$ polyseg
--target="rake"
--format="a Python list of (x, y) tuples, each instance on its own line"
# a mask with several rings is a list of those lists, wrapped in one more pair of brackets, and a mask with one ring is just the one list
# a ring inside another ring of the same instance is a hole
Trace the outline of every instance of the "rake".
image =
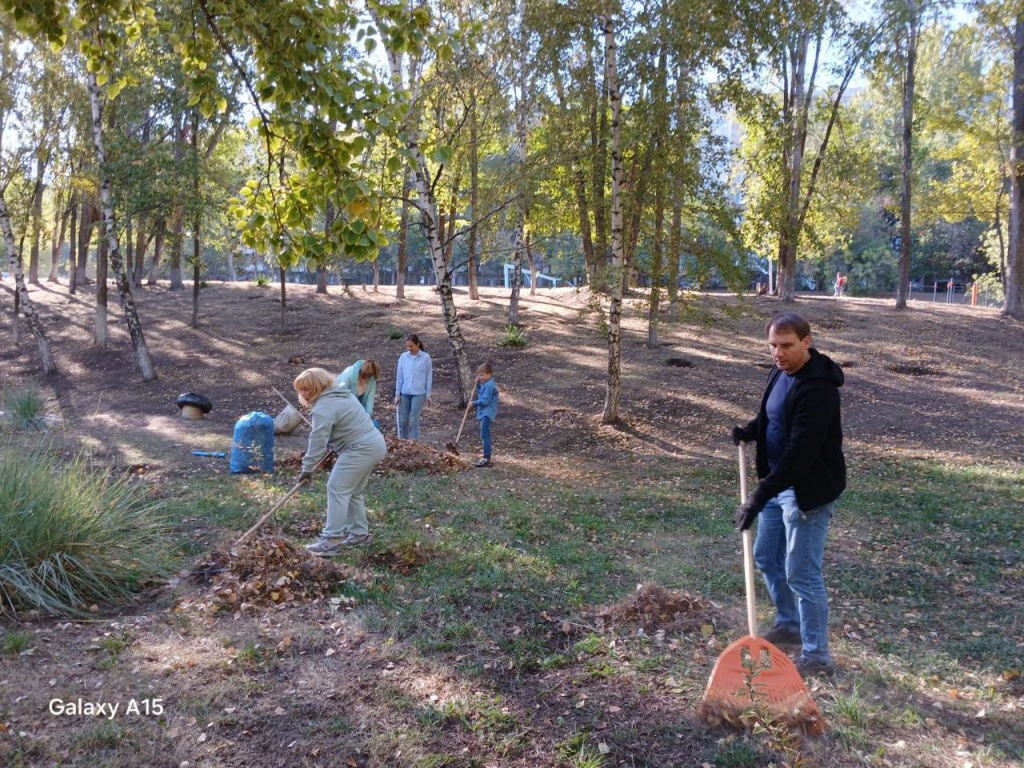
[[(774, 718), (812, 733), (821, 733), (824, 729), (824, 722), (816, 704), (810, 695), (796, 667), (784, 652), (757, 635), (757, 623), (754, 582), (754, 568), (751, 533), (749, 529), (742, 531), (748, 634), (731, 643), (717, 659), (698, 711), (701, 717), (710, 723), (745, 726), (751, 712), (764, 707)], [(748, 495), (744, 445), (740, 443), (739, 451), (740, 499), (744, 504)]]

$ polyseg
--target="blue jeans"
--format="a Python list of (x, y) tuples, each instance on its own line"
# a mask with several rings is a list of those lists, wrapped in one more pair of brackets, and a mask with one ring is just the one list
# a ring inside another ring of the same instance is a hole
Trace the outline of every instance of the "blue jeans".
[(426, 395), (410, 395), (402, 394), (400, 399), (399, 412), (399, 438), (418, 441), (420, 437), (420, 415), (425, 403)]
[(802, 657), (825, 663), (832, 661), (828, 646), (828, 605), (823, 576), (823, 557), (829, 526), (836, 506), (835, 502), (807, 511), (800, 511), (793, 489), (787, 489), (771, 500), (760, 513), (753, 550), (755, 563), (760, 571), (776, 609), (776, 623), (788, 629), (801, 631)]
[(483, 458), (488, 459), (491, 457), (492, 445), (492, 418), (485, 417), (480, 420), (480, 435), (482, 444)]

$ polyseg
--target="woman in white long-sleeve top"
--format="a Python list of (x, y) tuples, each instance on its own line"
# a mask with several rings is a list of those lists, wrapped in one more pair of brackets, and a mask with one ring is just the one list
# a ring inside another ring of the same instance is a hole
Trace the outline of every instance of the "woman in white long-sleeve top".
[(297, 482), (305, 482), (328, 449), (336, 451), (338, 456), (327, 482), (327, 506), (326, 521), (319, 540), (305, 548), (312, 554), (319, 556), (334, 556), (351, 547), (366, 546), (370, 541), (364, 493), (372, 469), (387, 456), (386, 442), (356, 395), (345, 386), (339, 386), (330, 372), (321, 368), (310, 368), (298, 375), (293, 384), (302, 405), (311, 406), (311, 430), (307, 449)]
[(431, 405), (432, 377), (432, 361), (419, 338), (416, 334), (409, 334), (406, 338), (407, 351), (400, 355), (397, 368), (395, 396), (395, 404), (398, 409), (398, 424), (399, 438), (417, 441), (420, 436), (420, 415), (425, 405)]

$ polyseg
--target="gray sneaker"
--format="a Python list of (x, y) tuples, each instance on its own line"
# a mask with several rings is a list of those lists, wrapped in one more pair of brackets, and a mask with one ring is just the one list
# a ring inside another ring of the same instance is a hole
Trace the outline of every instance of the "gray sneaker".
[(813, 677), (824, 677), (830, 679), (834, 678), (836, 674), (836, 668), (833, 662), (823, 662), (803, 657), (796, 661), (795, 666), (801, 677), (805, 679)]
[(779, 624), (775, 624), (761, 636), (763, 639), (775, 646), (797, 648), (802, 647), (802, 641), (800, 631), (792, 629)]
[(316, 542), (305, 547), (310, 554), (323, 557), (340, 555), (343, 550), (344, 542), (344, 538), (336, 538), (322, 537)]
[(356, 548), (368, 546), (373, 538), (372, 534), (368, 533), (361, 535), (351, 533), (337, 545), (341, 548)]

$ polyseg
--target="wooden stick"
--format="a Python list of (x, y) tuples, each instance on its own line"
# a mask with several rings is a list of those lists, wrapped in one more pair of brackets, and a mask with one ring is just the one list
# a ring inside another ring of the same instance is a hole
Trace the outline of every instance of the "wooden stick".
[[(259, 519), (242, 537), (238, 539), (232, 547), (233, 551), (250, 539), (259, 529), (268, 520), (291, 498), (308, 482), (304, 480), (295, 484), (289, 492), (276, 503), (263, 515)], [(327, 450), (324, 455), (317, 464), (313, 467), (313, 471), (320, 467), (330, 455), (334, 455), (334, 450)]]
[(302, 413), (299, 409), (294, 407), (287, 398), (274, 387), (272, 386), (273, 391), (288, 405), (294, 409), (300, 416), (307, 425), (312, 429), (312, 424)]
[(472, 405), (472, 397), (468, 403), (461, 423), (455, 441), (454, 445), (457, 446), (463, 430), (470, 408)]

